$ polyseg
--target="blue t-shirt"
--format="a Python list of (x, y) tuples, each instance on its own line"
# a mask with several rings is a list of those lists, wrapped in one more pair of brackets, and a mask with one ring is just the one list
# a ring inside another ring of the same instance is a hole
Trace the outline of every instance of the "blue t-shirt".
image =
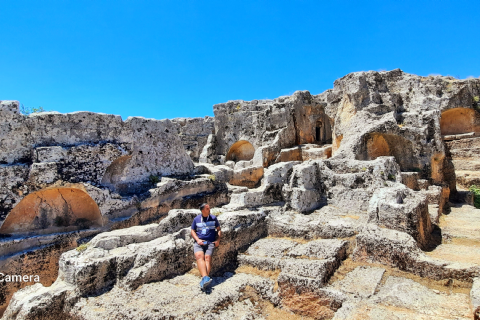
[(205, 218), (201, 214), (194, 218), (191, 229), (196, 231), (197, 236), (202, 240), (210, 242), (214, 242), (216, 239), (216, 228), (220, 226), (218, 220), (214, 215), (210, 215)]

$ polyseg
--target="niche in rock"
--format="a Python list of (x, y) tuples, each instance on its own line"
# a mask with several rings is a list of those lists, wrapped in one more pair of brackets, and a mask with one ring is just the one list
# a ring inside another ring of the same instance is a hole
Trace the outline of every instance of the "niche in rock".
[(410, 141), (398, 135), (393, 134), (371, 133), (364, 136), (364, 140), (357, 155), (357, 160), (373, 160), (381, 156), (394, 156), (402, 171), (410, 171), (419, 168), (419, 166), (416, 162), (413, 153), (413, 147)]
[(317, 120), (315, 124), (315, 142), (322, 145), (325, 144), (331, 144), (332, 142), (332, 132), (330, 123), (330, 119), (324, 114), (323, 113), (322, 117)]
[(249, 142), (245, 140), (241, 140), (236, 142), (230, 147), (230, 148), (227, 154), (226, 159), (227, 160), (231, 160), (236, 162), (239, 161), (243, 160), (248, 161), (252, 159), (254, 155), (255, 150), (252, 144)]
[(29, 194), (13, 208), (6, 218), (0, 229), (0, 234), (23, 233), (46, 233), (82, 229), (92, 226), (99, 226), (102, 222), (102, 218), (100, 210), (96, 203), (85, 191), (76, 188), (60, 187), (45, 189)]
[(478, 120), (476, 120), (476, 113), (474, 109), (464, 108), (455, 108), (443, 112), (440, 121), (441, 135), (452, 135), (464, 133), (475, 132), (480, 131), (480, 126), (477, 124)]
[(113, 161), (110, 165), (106, 170), (101, 182), (102, 185), (108, 187), (114, 191), (122, 191), (122, 178), (125, 177), (125, 172), (128, 165), (133, 155), (126, 155), (128, 156), (123, 156)]

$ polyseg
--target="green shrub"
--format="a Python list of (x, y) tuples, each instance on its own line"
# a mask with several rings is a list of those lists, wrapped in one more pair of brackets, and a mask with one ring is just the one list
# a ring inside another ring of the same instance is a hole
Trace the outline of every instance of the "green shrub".
[(473, 97), (473, 101), (472, 105), (475, 110), (480, 111), (480, 98), (479, 96), (475, 96)]
[(83, 243), (85, 244), (82, 244), (75, 249), (79, 252), (85, 251), (88, 247), (88, 243)]
[(150, 175), (149, 180), (150, 184), (155, 185), (160, 182), (160, 178), (158, 176), (154, 175)]
[(469, 190), (474, 193), (474, 205), (476, 208), (480, 208), (480, 187), (476, 186), (477, 185), (474, 185), (470, 186)]
[(25, 107), (22, 103), (20, 106), (20, 113), (25, 115), (29, 115), (33, 113), (47, 112), (46, 111), (42, 106), (37, 107), (39, 108), (29, 107)]
[(395, 175), (391, 174), (388, 174), (388, 180), (393, 181), (397, 180), (396, 179)]

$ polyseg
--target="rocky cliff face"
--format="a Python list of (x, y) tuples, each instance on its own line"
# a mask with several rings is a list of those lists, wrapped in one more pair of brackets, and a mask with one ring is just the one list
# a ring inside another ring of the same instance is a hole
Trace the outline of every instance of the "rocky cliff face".
[(198, 162), (202, 151), (205, 145), (207, 144), (208, 136), (215, 133), (214, 122), (214, 118), (207, 116), (204, 118), (180, 118), (172, 119), (172, 121), (176, 127), (179, 135), (184, 147), (188, 154), (194, 162)]
[(312, 96), (307, 92), (297, 92), (289, 97), (282, 97), (272, 100), (232, 101), (214, 106), (216, 135), (216, 154), (229, 160), (229, 152), (235, 151), (237, 141), (246, 141), (253, 146), (253, 161), (267, 166), (273, 163), (282, 150), (297, 145), (312, 143), (321, 144), (333, 143), (333, 157), (345, 159), (372, 160), (380, 156), (394, 156), (403, 171), (420, 171), (425, 178), (432, 178), (438, 183), (445, 181), (450, 183), (451, 190), (455, 190), (455, 179), (451, 169), (452, 165), (446, 158), (442, 135), (447, 135), (480, 131), (480, 118), (476, 110), (479, 105), (480, 88), (478, 79), (459, 80), (449, 77), (424, 77), (407, 74), (398, 69), (387, 72), (363, 72), (353, 73), (335, 81), (334, 88), (316, 96)]
[(182, 175), (189, 174), (193, 168), (192, 162), (185, 152), (172, 122), (168, 120), (159, 121), (140, 118), (129, 118), (124, 122), (117, 116), (84, 112), (68, 114), (48, 113), (34, 114), (28, 117), (20, 114), (18, 110), (18, 103), (13, 101), (2, 101), (0, 107), (0, 156), (2, 183), (0, 194), (2, 201), (1, 225), (10, 209), (20, 202), (23, 197), (30, 193), (52, 185), (59, 181), (71, 183), (85, 183), (97, 187), (106, 187), (120, 194), (136, 193), (150, 187), (149, 176), (154, 175)]
[[(335, 81), (334, 88), (316, 96), (302, 90), (273, 100), (233, 101), (213, 106), (215, 117), (156, 121), (133, 117), (124, 122), (116, 116), (89, 113), (20, 115), (16, 102), (2, 102), (0, 145), (0, 199), (3, 211), (0, 265), (10, 269), (28, 266), (24, 254), (30, 254), (37, 261), (45, 261), (34, 244), (39, 241), (50, 257), (62, 256), (51, 264), (60, 271), (54, 284), (55, 272), (47, 274), (49, 281), (19, 290), (11, 285), (0, 288), (3, 308), (12, 300), (4, 314), (4, 319), (117, 319), (192, 318), (219, 319), (236, 317), (261, 319), (278, 312), (321, 319), (404, 317), (468, 318), (475, 309), (478, 317), (477, 285), (480, 269), (477, 245), (480, 239), (472, 230), (480, 226), (476, 209), (466, 204), (454, 204), (453, 200), (472, 202), (472, 195), (462, 190), (476, 182), (480, 127), (480, 79), (459, 80), (449, 77), (422, 77), (396, 70), (385, 72), (355, 72)], [(213, 260), (215, 277), (213, 293), (206, 296), (194, 288), (197, 278), (192, 270), (192, 243), (188, 226), (199, 210), (186, 210), (208, 201), (219, 217), (225, 237)], [(68, 252), (79, 241), (88, 244)], [(429, 297), (418, 304), (414, 297)], [(184, 303), (174, 308), (175, 300)], [(167, 290), (174, 298), (164, 295)]]
[[(135, 191), (135, 187), (142, 184), (151, 174), (158, 175), (173, 175), (188, 174), (193, 168), (191, 160), (186, 156), (175, 127), (170, 120), (157, 120), (134, 117), (124, 121), (118, 116), (85, 112), (78, 112), (69, 114), (49, 113), (43, 113), (26, 116), (21, 115), (18, 110), (18, 103), (11, 101), (3, 101), (1, 105), (1, 124), (2, 128), (0, 152), (0, 163), (7, 165), (22, 163), (30, 164), (34, 162), (56, 162), (75, 155), (67, 148), (78, 147), (89, 144), (91, 149), (98, 145), (109, 143), (117, 146), (125, 153), (131, 154), (131, 158), (122, 163), (123, 167), (116, 170), (123, 172), (119, 182), (127, 192)], [(77, 157), (80, 152), (84, 159), (79, 159), (80, 164), (86, 160), (90, 161), (96, 158), (105, 164), (119, 158), (119, 154), (109, 159), (93, 150), (77, 150)], [(81, 179), (79, 169), (90, 170), (79, 164), (79, 168), (75, 168), (76, 179)], [(93, 183), (99, 183), (102, 179), (94, 179)]]

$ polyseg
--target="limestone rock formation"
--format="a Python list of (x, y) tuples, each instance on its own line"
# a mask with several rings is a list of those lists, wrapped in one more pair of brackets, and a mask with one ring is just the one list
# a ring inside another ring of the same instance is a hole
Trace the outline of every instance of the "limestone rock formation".
[(176, 127), (179, 135), (184, 147), (188, 154), (194, 162), (198, 162), (202, 151), (205, 145), (207, 144), (209, 135), (214, 133), (214, 118), (207, 116), (204, 118), (176, 118), (171, 120)]
[[(397, 71), (353, 73), (335, 81), (333, 88), (315, 96), (304, 90), (271, 100), (231, 101), (213, 106), (215, 117), (152, 120), (82, 112), (68, 114), (42, 113), (25, 117), (18, 112), (18, 102), (1, 101), (0, 111), (0, 271), (33, 270), (42, 274), (42, 283), (0, 284), (0, 311), (5, 319), (145, 319), (170, 318), (223, 319), (227, 318), (264, 319), (276, 315), (322, 319), (431, 319), (467, 319), (479, 316), (480, 238), (480, 210), (471, 206), (479, 200), (466, 189), (480, 182), (477, 159), (480, 153), (480, 80), (436, 76), (422, 77)], [(213, 258), (213, 288), (204, 294), (199, 291), (189, 227), (202, 202), (208, 202), (221, 223), (223, 239)]]

